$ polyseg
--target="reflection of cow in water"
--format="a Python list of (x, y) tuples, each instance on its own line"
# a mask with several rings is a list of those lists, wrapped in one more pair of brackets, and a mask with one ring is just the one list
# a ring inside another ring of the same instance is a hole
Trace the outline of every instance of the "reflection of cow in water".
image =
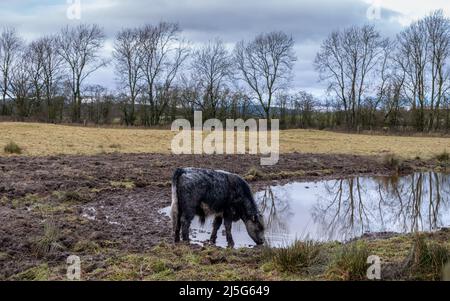
[(200, 217), (200, 221), (204, 224), (206, 216), (215, 215), (212, 234), (210, 239), (211, 243), (215, 244), (217, 236), (217, 232), (223, 221), (225, 226), (226, 236), (229, 247), (233, 247), (234, 244), (231, 232), (232, 222), (240, 219), (245, 223), (248, 234), (254, 240), (256, 244), (260, 245), (264, 243), (264, 228), (261, 215), (259, 213), (249, 186), (246, 181), (237, 175), (222, 171), (217, 171), (205, 169), (187, 168), (175, 170), (172, 181), (172, 217), (175, 242), (179, 242), (181, 230), (183, 241), (189, 241), (189, 230), (191, 222), (196, 215)]

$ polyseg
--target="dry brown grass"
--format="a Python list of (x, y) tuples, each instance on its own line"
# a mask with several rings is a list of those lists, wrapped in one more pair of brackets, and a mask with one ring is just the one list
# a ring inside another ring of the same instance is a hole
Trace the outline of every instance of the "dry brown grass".
[[(107, 128), (95, 128), (29, 123), (0, 123), (0, 150), (12, 140), (22, 147), (24, 155), (36, 156), (66, 154), (80, 154), (87, 155), (118, 152), (123, 153), (170, 153), (171, 138), (176, 134), (167, 130)], [(280, 133), (280, 147), (282, 153), (298, 152), (306, 153), (373, 155), (394, 154), (402, 158), (412, 158), (419, 157), (425, 159), (434, 157), (450, 149), (450, 138), (426, 137), (406, 137), (350, 134), (311, 130), (287, 130)], [(8, 155), (0, 151), (0, 156)]]
[[(66, 154), (74, 155), (77, 154), (90, 155), (94, 154), (119, 152), (124, 153), (142, 153), (146, 152), (165, 153), (170, 153), (170, 142), (173, 135), (170, 131), (160, 130), (98, 128), (29, 123), (0, 123), (0, 146), (4, 146), (10, 141), (14, 141), (23, 148), (23, 155), (29, 155), (36, 156)], [(7, 154), (0, 152), (0, 156)]]
[(425, 159), (431, 158), (441, 153), (450, 148), (450, 138), (428, 137), (380, 136), (382, 135), (363, 135), (311, 130), (289, 130), (281, 133), (280, 138), (281, 151), (287, 153), (296, 151), (310, 153), (321, 153), (367, 155), (373, 155), (394, 154), (402, 158), (412, 158), (419, 157)]

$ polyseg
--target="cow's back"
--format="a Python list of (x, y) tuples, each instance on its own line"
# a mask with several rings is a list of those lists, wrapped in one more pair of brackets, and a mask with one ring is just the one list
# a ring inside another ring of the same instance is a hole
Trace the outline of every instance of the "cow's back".
[(191, 168), (184, 168), (179, 176), (177, 180), (177, 191), (178, 197), (182, 199), (183, 202), (189, 202), (191, 206), (201, 206), (201, 203), (204, 203), (214, 211), (220, 211), (229, 205), (230, 193), (229, 174), (225, 172), (211, 170), (207, 169)]

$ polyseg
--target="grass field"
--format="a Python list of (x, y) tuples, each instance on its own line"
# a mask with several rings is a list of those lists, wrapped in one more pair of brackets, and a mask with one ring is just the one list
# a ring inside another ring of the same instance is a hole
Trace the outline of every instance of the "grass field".
[[(127, 153), (160, 153), (165, 154), (170, 153), (171, 138), (176, 134), (168, 130), (140, 129), (124, 129), (81, 127), (31, 123), (0, 123), (0, 155), (7, 155), (4, 151), (3, 147), (12, 141), (21, 147), (23, 155), (38, 156), (69, 154), (91, 155), (95, 154), (116, 152)], [(409, 137), (349, 134), (312, 130), (288, 130), (280, 132), (280, 147), (281, 153), (290, 153), (294, 152), (305, 153), (370, 155), (380, 155), (388, 153), (392, 153), (404, 158), (413, 158), (418, 157), (426, 159), (450, 150), (450, 138), (426, 137)]]
[[(0, 123), (0, 215), (2, 219), (0, 235), (5, 247), (0, 252), (0, 280), (66, 280), (66, 257), (69, 253), (82, 258), (82, 280), (366, 280), (367, 258), (371, 253), (382, 258), (383, 280), (427, 280), (450, 279), (450, 265), (442, 272), (442, 266), (449, 261), (450, 231), (446, 229), (418, 236), (388, 233), (377, 233), (359, 238), (352, 244), (303, 242), (299, 242), (281, 249), (224, 249), (208, 246), (172, 245), (172, 232), (170, 220), (158, 211), (171, 203), (170, 178), (174, 169), (180, 166), (196, 166), (228, 170), (250, 177), (252, 189), (257, 192), (280, 181), (320, 181), (329, 177), (344, 178), (356, 175), (390, 175), (403, 166), (408, 171), (431, 166), (446, 167), (449, 159), (428, 161), (414, 160), (393, 164), (371, 157), (356, 157), (352, 155), (380, 155), (391, 152), (399, 156), (429, 158), (450, 150), (450, 138), (378, 136), (349, 134), (309, 130), (289, 130), (280, 132), (281, 151), (285, 153), (297, 152), (306, 154), (286, 154), (276, 167), (256, 167), (260, 160), (252, 156), (235, 157), (225, 156), (211, 158), (207, 156), (167, 156), (174, 132), (163, 130), (97, 128), (27, 123)], [(59, 154), (89, 155), (115, 152), (126, 153), (159, 153), (163, 154), (60, 157)], [(10, 151), (16, 150), (26, 157), (9, 157), (4, 148), (8, 144)], [(448, 203), (444, 188), (441, 193), (444, 210)], [(353, 214), (349, 214), (342, 220), (353, 224)], [(419, 195), (411, 188), (415, 200)], [(405, 216), (416, 213), (405, 210)]]

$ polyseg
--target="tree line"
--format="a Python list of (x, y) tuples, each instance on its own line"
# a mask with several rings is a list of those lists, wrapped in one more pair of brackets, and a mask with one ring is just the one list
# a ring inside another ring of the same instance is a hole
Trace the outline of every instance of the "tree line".
[(335, 111), (341, 112), (341, 122), (347, 127), (353, 129), (381, 126), (392, 127), (409, 127), (419, 131), (448, 130), (450, 125), (449, 94), (450, 22), (440, 9), (413, 23), (397, 35), (395, 39), (383, 38), (373, 26), (354, 27), (332, 33), (323, 43), (315, 61), (315, 66), (322, 80), (328, 83), (328, 90), (334, 98)]
[[(14, 28), (4, 28), (0, 35), (0, 90), (1, 96), (0, 113), (3, 120), (39, 121), (57, 123), (67, 123), (123, 124), (130, 126), (153, 126), (166, 125), (181, 117), (192, 120), (194, 110), (202, 110), (204, 118), (279, 118), (282, 128), (344, 128), (350, 130), (391, 128), (424, 131), (441, 131), (450, 129), (449, 65), (450, 51), (450, 20), (439, 10), (411, 24), (394, 38), (384, 38), (373, 25), (356, 26), (332, 32), (323, 42), (316, 56), (314, 66), (322, 82), (327, 84), (326, 96), (320, 99), (305, 91), (293, 90), (293, 69), (297, 58), (294, 51), (295, 42), (291, 36), (281, 31), (262, 33), (249, 41), (241, 41), (231, 47), (218, 38), (196, 47), (183, 38), (179, 24), (164, 22), (132, 28), (125, 28), (116, 34), (110, 59), (103, 53), (106, 40), (104, 30), (96, 24), (83, 24), (65, 27), (55, 34), (42, 37), (26, 43)], [(114, 90), (90, 82), (90, 75), (109, 65), (114, 67), (117, 85)]]

